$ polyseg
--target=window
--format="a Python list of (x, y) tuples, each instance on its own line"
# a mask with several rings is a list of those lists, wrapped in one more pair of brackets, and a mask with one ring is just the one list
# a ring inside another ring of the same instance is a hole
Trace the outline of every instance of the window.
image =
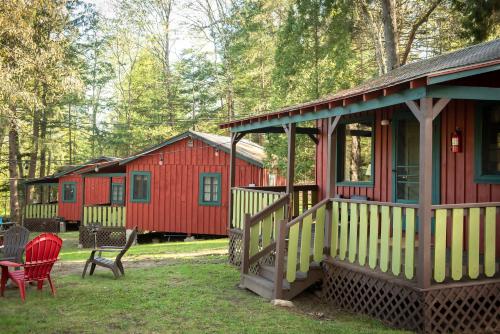
[(221, 202), (221, 173), (201, 173), (200, 176), (199, 204), (209, 206), (220, 206)]
[(114, 204), (123, 204), (124, 202), (124, 188), (123, 184), (119, 183), (113, 183), (111, 186), (111, 203)]
[(131, 175), (131, 199), (130, 197), (131, 202), (136, 202), (149, 203), (150, 199), (150, 180), (151, 176), (150, 172), (132, 172)]
[(476, 114), (475, 143), (475, 160), (476, 164), (475, 169), (475, 178), (477, 182), (488, 183), (500, 183), (500, 105), (490, 105), (492, 104), (483, 106)]
[(76, 202), (76, 182), (64, 182), (62, 185), (62, 201), (68, 203), (72, 203)]
[(345, 124), (339, 126), (337, 137), (338, 139), (338, 164), (337, 168), (338, 178), (338, 182), (347, 184), (354, 183), (357, 185), (372, 185), (373, 163), (373, 146), (374, 142), (373, 121), (364, 122)]

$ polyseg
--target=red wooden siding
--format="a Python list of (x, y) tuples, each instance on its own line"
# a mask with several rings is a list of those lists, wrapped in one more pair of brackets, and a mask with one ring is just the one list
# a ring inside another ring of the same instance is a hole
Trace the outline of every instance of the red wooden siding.
[[(369, 199), (377, 201), (392, 201), (392, 135), (390, 126), (381, 126), (381, 119), (390, 119), (394, 108), (388, 108), (377, 111), (375, 118), (375, 151), (374, 186), (370, 187), (344, 186), (340, 186), (336, 187), (336, 193), (347, 199), (354, 195), (367, 196)], [(321, 133), (319, 137), (319, 143), (317, 147), (317, 151), (316, 162), (317, 166), (316, 171), (316, 177), (317, 183), (320, 189), (320, 195), (323, 199), (326, 193), (327, 176), (326, 163), (327, 159), (328, 125), (328, 120), (322, 120), (318, 122)]]
[(110, 203), (110, 191), (111, 183), (109, 177), (86, 177), (85, 180), (85, 205), (102, 205)]
[[(221, 151), (216, 153), (214, 148), (198, 140), (193, 140), (193, 147), (187, 147), (187, 139), (177, 142), (127, 164), (126, 192), (127, 214), (127, 227), (131, 228), (137, 225), (141, 231), (156, 231), (176, 233), (227, 235), (228, 192), (229, 154)], [(199, 182), (199, 174), (204, 173), (216, 173), (221, 173), (221, 206), (202, 206), (198, 204)], [(149, 203), (134, 203), (130, 201), (130, 175), (132, 171), (151, 171), (151, 198)], [(236, 186), (246, 186), (250, 184), (263, 185), (267, 183), (263, 169), (237, 158), (236, 169)], [(162, 155), (164, 161), (161, 167), (159, 162)]]
[[(70, 174), (59, 178), (59, 196), (58, 211), (59, 216), (63, 217), (67, 221), (81, 221), (82, 195), (82, 177), (79, 175), (72, 175)], [(76, 182), (76, 202), (72, 203), (66, 203), (62, 201), (62, 185), (66, 182)]]
[(125, 177), (121, 176), (115, 177), (117, 176), (113, 177), (112, 178), (112, 183), (124, 183), (125, 181)]

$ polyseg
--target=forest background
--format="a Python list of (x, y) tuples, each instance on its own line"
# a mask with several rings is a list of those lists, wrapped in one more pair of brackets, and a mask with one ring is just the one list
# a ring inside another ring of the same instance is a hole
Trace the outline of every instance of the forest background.
[[(22, 180), (51, 174), (63, 166), (79, 164), (101, 155), (123, 157), (189, 129), (226, 135), (217, 125), (226, 121), (267, 112), (289, 105), (315, 99), (382, 74), (401, 65), (500, 37), (499, 0), (159, 0), (1, 0), (0, 5), (0, 175), (0, 215), (10, 214), (17, 221), (24, 198)], [(255, 136), (249, 138), (265, 147), (270, 157), (266, 163), (268, 167), (284, 170), (286, 163), (286, 142), (281, 135)], [(297, 182), (314, 182), (314, 146), (311, 141), (298, 140)]]

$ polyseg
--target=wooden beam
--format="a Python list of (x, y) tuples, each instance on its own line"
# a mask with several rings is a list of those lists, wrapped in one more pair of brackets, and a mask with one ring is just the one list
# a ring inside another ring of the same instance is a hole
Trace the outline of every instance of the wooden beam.
[(420, 104), (421, 119), (420, 120), (419, 147), (419, 207), (418, 211), (419, 223), (418, 234), (419, 240), (417, 270), (417, 282), (420, 288), (428, 288), (431, 284), (432, 267), (431, 254), (431, 236), (432, 213), (431, 209), (432, 203), (432, 177), (433, 165), (432, 161), (433, 133), (433, 103), (432, 98), (422, 98)]
[(289, 213), (288, 218), (289, 220), (292, 216), (291, 210), (293, 210), (293, 190), (295, 171), (295, 162), (296, 140), (296, 123), (292, 123), (288, 124), (288, 128), (287, 132), (288, 138), (288, 150), (287, 173), (286, 192), (290, 197), (290, 204), (288, 209)]
[[(240, 133), (248, 134), (249, 133), (286, 133), (286, 130), (282, 127), (276, 126), (272, 126), (274, 127), (268, 127), (264, 128), (254, 129), (246, 131)], [(296, 127), (296, 134), (316, 135), (320, 133), (319, 129), (310, 127)]]
[[(328, 129), (327, 166), (327, 180), (326, 197), (331, 198), (335, 196), (336, 190), (336, 148), (337, 144), (335, 139), (338, 125), (342, 116), (337, 116), (328, 119), (329, 128)], [(332, 206), (328, 205), (326, 210), (325, 239), (325, 253), (329, 254), (329, 250), (331, 245), (331, 240)]]
[(244, 137), (245, 133), (232, 133), (231, 136), (230, 159), (229, 183), (228, 206), (228, 228), (232, 228), (233, 209), (232, 207), (233, 203), (232, 188), (235, 187), (235, 179), (236, 157), (237, 153), (236, 146), (239, 141)]
[(434, 104), (433, 109), (433, 114), (432, 119), (434, 120), (447, 105), (451, 100), (452, 99), (446, 98), (441, 98)]
[(420, 108), (413, 100), (409, 100), (405, 102), (405, 103), (416, 118), (420, 123), (421, 115)]

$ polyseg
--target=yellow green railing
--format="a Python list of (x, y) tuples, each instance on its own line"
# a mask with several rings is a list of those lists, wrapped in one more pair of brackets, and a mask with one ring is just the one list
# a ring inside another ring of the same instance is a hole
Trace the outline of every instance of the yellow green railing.
[(291, 283), (296, 281), (297, 271), (304, 272), (308, 272), (312, 262), (320, 262), (323, 258), (323, 251), (325, 243), (325, 218), (326, 208), (329, 203), (329, 199), (326, 199), (311, 208), (298, 217), (286, 224), (287, 233), (283, 233), (283, 237), (288, 234), (287, 260), (286, 263), (286, 280)]
[(29, 204), (25, 206), (24, 213), (24, 217), (30, 219), (54, 218), (58, 216), (58, 204), (56, 203), (54, 204)]
[(280, 198), (284, 194), (277, 192), (243, 188), (232, 188), (233, 200), (232, 208), (233, 210), (231, 228), (243, 229), (243, 225), (245, 214), (252, 216)]
[(480, 277), (493, 277), (498, 273), (496, 253), (497, 237), (497, 214), (500, 203), (477, 203), (475, 204), (435, 205), (433, 209), (435, 220), (435, 237), (433, 263), (433, 277), (436, 282), (440, 283), (446, 280), (458, 281), (464, 279), (470, 279), (474, 280)]
[(122, 206), (85, 206), (83, 210), (83, 224), (84, 226), (88, 225), (92, 223), (98, 223), (106, 227), (126, 227), (126, 207)]
[(330, 256), (335, 259), (348, 262), (362, 266), (368, 266), (369, 268), (398, 276), (402, 275), (405, 279), (413, 279), (415, 272), (416, 227), (417, 215), (416, 205), (393, 203), (371, 202), (343, 199), (333, 199), (332, 208), (332, 219)]

